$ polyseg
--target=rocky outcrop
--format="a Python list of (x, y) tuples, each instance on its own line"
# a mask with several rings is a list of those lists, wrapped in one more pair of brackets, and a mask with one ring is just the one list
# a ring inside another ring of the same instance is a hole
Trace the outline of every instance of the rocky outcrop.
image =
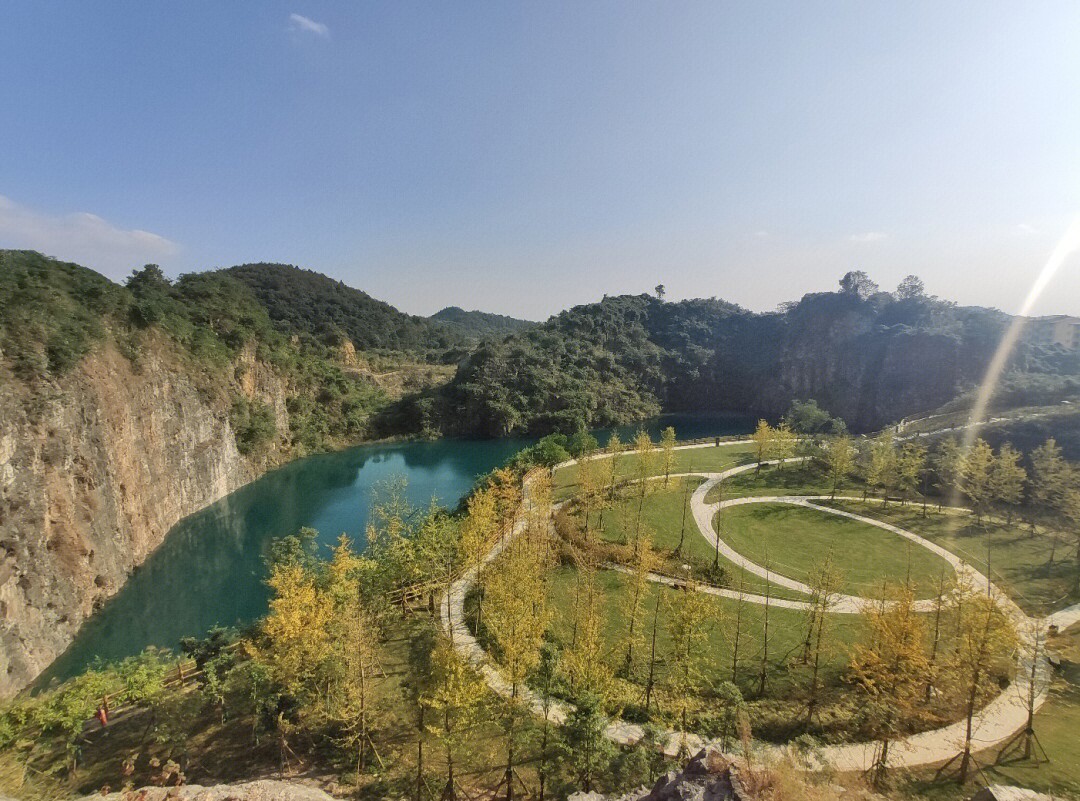
[(251, 782), (217, 785), (207, 787), (196, 785), (164, 788), (160, 787), (149, 787), (136, 790), (105, 795), (98, 794), (84, 797), (83, 801), (333, 801), (333, 797), (318, 788), (290, 781), (261, 780)]
[(0, 359), (0, 697), (9, 696), (32, 681), (67, 646), (83, 621), (124, 583), (128, 575), (148, 557), (178, 520), (217, 500), (282, 460), (285, 449), (281, 433), (256, 455), (245, 457), (238, 451), (229, 420), (229, 398), (242, 393), (274, 410), (279, 432), (287, 432), (286, 388), (270, 369), (247, 353), (227, 378), (202, 377), (185, 364), (183, 354), (161, 338), (144, 342), (135, 361), (125, 357), (111, 341), (103, 344), (58, 381), (32, 383), (18, 379)]

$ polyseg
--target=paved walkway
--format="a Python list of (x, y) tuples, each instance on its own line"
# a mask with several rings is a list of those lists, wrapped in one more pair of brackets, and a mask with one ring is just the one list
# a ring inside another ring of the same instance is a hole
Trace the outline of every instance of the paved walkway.
[[(1026, 724), (1031, 672), (1031, 637), (1034, 630), (1053, 623), (1062, 629), (1080, 620), (1080, 603), (1043, 619), (1030, 619), (986, 577), (950, 552), (916, 534), (878, 520), (812, 503), (829, 496), (758, 496), (707, 504), (705, 498), (710, 489), (728, 477), (757, 468), (753, 463), (716, 473), (679, 474), (701, 476), (706, 479), (691, 496), (691, 508), (700, 533), (730, 561), (773, 583), (809, 595), (809, 586), (778, 574), (743, 557), (718, 538), (711, 523), (717, 509), (746, 503), (790, 503), (853, 519), (890, 531), (938, 554), (958, 570), (966, 571), (975, 583), (997, 597), (1015, 621), (1027, 646), (1020, 650), (1015, 681), (976, 714), (973, 723), (975, 752), (1002, 742)], [(512, 689), (469, 630), (464, 619), (464, 599), (477, 578), (478, 568), (471, 568), (447, 590), (440, 607), (442, 622), (460, 653), (480, 671), (491, 690), (508, 698)], [(889, 767), (912, 767), (945, 761), (961, 751), (965, 735), (965, 721), (908, 737), (890, 744)], [(879, 744), (870, 742), (821, 748), (821, 767), (829, 766), (840, 771), (868, 770), (875, 760)], [(534, 713), (560, 725), (572, 709), (566, 702), (544, 701), (529, 688), (519, 688), (519, 695)], [(522, 512), (509, 535), (496, 544), (484, 559), (480, 570), (498, 556), (509, 542), (523, 531), (532, 505), (529, 478), (523, 486)], [(616, 719), (607, 726), (606, 736), (623, 746), (635, 743), (643, 736), (642, 727)], [(692, 751), (708, 742), (696, 734), (664, 730), (666, 753), (674, 755), (684, 746)], [(874, 600), (839, 594), (831, 602), (831, 611), (852, 614)], [(1036, 668), (1034, 709), (1039, 709), (1045, 700), (1050, 675), (1044, 658)], [(709, 594), (763, 603), (765, 597), (716, 588), (702, 588)], [(805, 610), (807, 602), (770, 598), (771, 605)], [(650, 578), (664, 584), (674, 585), (675, 580), (655, 573)], [(763, 752), (779, 753), (779, 746), (761, 745)], [(717, 447), (711, 443), (679, 447)], [(720, 445), (747, 444), (748, 439)], [(919, 601), (922, 608), (933, 601)]]

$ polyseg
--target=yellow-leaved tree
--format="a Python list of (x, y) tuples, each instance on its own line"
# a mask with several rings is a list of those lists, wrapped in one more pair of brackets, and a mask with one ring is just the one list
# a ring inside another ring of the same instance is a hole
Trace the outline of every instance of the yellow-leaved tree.
[[(547, 518), (540, 517), (537, 508), (530, 509), (530, 529), (510, 543), (493, 565), (487, 580), (488, 609), (487, 616), (487, 629), (497, 645), (504, 674), (511, 688), (504, 719), (507, 742), (507, 757), (503, 783), (508, 801), (513, 797), (515, 761), (519, 743), (518, 719), (526, 711), (522, 708), (521, 694), (526, 678), (539, 662), (544, 635), (549, 621), (547, 601), (547, 577), (551, 566), (550, 541), (546, 534)], [(535, 480), (530, 488), (530, 495), (535, 489)]]
[(916, 612), (914, 591), (909, 584), (884, 589), (881, 603), (868, 603), (861, 612), (867, 631), (865, 641), (854, 646), (849, 672), (851, 678), (865, 694), (864, 713), (870, 735), (880, 743), (871, 769), (875, 784), (881, 784), (887, 773), (890, 743), (906, 732), (923, 705), (926, 677), (930, 670), (930, 662), (926, 647), (926, 626), (922, 616)]

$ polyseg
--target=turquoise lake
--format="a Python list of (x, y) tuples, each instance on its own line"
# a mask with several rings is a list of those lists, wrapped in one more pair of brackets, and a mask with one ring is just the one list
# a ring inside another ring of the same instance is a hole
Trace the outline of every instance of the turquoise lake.
[[(46, 671), (42, 681), (72, 676), (97, 660), (110, 661), (133, 655), (151, 645), (175, 648), (181, 637), (202, 635), (214, 625), (245, 625), (264, 615), (268, 598), (265, 560), (271, 540), (311, 526), (320, 532), (319, 542), (329, 546), (344, 532), (362, 546), (372, 494), (381, 485), (400, 476), (407, 480), (409, 501), (415, 506), (426, 506), (434, 496), (444, 507), (454, 507), (480, 476), (501, 465), (530, 440), (436, 441), (362, 446), (300, 459), (266, 475), (175, 525), (157, 551), (135, 571), (120, 592), (83, 626), (69, 649)], [(742, 416), (669, 416), (649, 421), (643, 426), (656, 437), (664, 426), (674, 425), (680, 439), (741, 433), (751, 430), (753, 422)], [(629, 437), (638, 425), (619, 431)], [(608, 432), (597, 432), (603, 442)]]

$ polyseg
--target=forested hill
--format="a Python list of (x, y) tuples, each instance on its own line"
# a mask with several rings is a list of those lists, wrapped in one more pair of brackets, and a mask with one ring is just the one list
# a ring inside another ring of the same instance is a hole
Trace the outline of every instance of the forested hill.
[[(698, 300), (669, 303), (648, 295), (612, 297), (564, 312), (540, 326), (478, 350), (462, 366), (441, 397), (450, 429), (491, 436), (528, 432), (533, 434), (630, 422), (660, 411), (736, 410), (777, 417), (796, 399), (813, 398), (856, 430), (866, 430), (935, 409), (969, 390), (980, 380), (1010, 318), (997, 310), (960, 306), (925, 295), (917, 279), (907, 281), (896, 293), (882, 292), (862, 273), (849, 273), (837, 292), (811, 294), (772, 313), (757, 314), (718, 300)], [(1038, 393), (1053, 395), (1065, 385), (1075, 386), (1080, 364), (1077, 355), (1022, 344), (1015, 355), (1008, 380), (1012, 386), (1038, 387)]]
[[(461, 359), (464, 339), (425, 319), (410, 316), (323, 276), (293, 268), (270, 266), (187, 274), (171, 282), (154, 264), (135, 271), (122, 286), (87, 268), (26, 251), (2, 250), (0, 254), (0, 373), (18, 380), (9, 388), (37, 397), (82, 368), (85, 357), (115, 349), (137, 370), (145, 361), (166, 360), (179, 381), (191, 381), (217, 415), (227, 416), (243, 452), (278, 460), (400, 431), (392, 409), (401, 397), (446, 380), (446, 368), (435, 363)], [(394, 376), (394, 382), (380, 381), (380, 372)]]
[(359, 350), (382, 349), (400, 351), (437, 351), (462, 346), (468, 338), (459, 330), (433, 322), (426, 318), (406, 314), (387, 303), (374, 299), (366, 293), (319, 273), (284, 264), (250, 264), (229, 268), (226, 272), (247, 285), (265, 307), (271, 319), (280, 330), (306, 333), (321, 339), (344, 335)]
[(467, 311), (455, 305), (443, 309), (428, 318), (465, 338), (476, 340), (503, 336), (533, 327), (536, 323), (507, 316), (479, 311)]

